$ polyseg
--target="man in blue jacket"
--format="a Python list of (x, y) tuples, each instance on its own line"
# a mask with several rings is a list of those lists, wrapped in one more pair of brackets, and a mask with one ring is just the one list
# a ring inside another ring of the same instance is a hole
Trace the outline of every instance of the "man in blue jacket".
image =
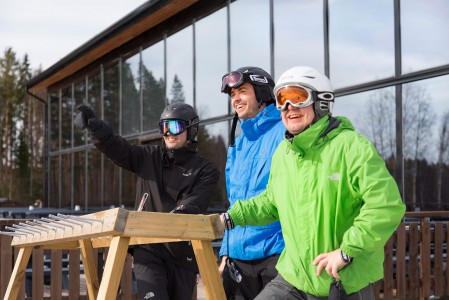
[[(236, 113), (231, 131), (230, 144), (227, 155), (226, 174), (227, 193), (231, 207), (238, 199), (248, 199), (257, 195), (264, 191), (268, 180), (272, 156), (279, 143), (283, 140), (284, 126), (279, 112), (274, 105), (275, 99), (273, 94), (274, 82), (271, 76), (261, 68), (253, 67), (242, 67), (223, 76), (221, 91), (231, 96), (231, 104)], [(270, 281), (278, 274), (275, 266), (284, 246), (284, 242), (279, 221), (265, 226), (245, 226), (226, 231), (220, 252), (221, 262), (220, 269), (226, 294), (228, 299), (241, 299), (252, 300), (263, 288)], [(239, 119), (242, 133), (234, 140), (235, 127)]]

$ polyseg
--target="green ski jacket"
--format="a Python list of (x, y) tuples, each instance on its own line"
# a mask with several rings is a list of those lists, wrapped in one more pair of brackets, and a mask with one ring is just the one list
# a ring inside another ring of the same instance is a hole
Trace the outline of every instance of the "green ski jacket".
[(348, 294), (355, 292), (381, 279), (383, 275), (384, 245), (395, 230), (403, 217), (405, 208), (395, 181), (387, 169), (384, 162), (370, 141), (356, 132), (348, 119), (344, 117), (331, 118), (324, 117), (309, 128), (291, 139), (285, 139), (278, 147), (273, 157), (269, 181), (266, 189), (262, 194), (245, 201), (238, 201), (228, 212), (236, 225), (263, 225), (279, 220), (285, 241), (285, 246), (277, 265), (278, 272), (291, 284), (301, 291), (317, 296), (327, 296), (332, 278), (323, 270), (320, 276), (316, 275), (317, 268), (312, 262), (318, 255), (340, 248), (347, 254), (353, 258), (353, 262), (339, 271), (339, 275)]

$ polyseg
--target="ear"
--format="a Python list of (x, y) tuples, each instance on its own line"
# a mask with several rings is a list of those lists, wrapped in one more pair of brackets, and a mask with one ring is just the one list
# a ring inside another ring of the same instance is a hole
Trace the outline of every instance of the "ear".
[(198, 128), (196, 127), (191, 127), (190, 129), (189, 136), (189, 140), (193, 140), (191, 141), (195, 140), (196, 137), (198, 132)]

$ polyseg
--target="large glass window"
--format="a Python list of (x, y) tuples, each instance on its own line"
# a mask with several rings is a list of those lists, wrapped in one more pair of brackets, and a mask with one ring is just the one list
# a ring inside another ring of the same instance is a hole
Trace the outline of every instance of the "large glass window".
[(339, 88), (394, 76), (395, 72), (394, 63), (394, 20), (393, 1), (389, 0), (369, 1), (349, 0), (345, 1), (329, 1), (329, 44), (330, 66), (330, 76), (334, 88)]
[(449, 8), (449, 1), (445, 0), (422, 1), (420, 0), (409, 0), (405, 1), (401, 1), (401, 28), (402, 50), (402, 65), (403, 73), (411, 72), (446, 64), (449, 64), (449, 53), (448, 49), (449, 41), (449, 36), (447, 28), (449, 28), (449, 20), (448, 16)]
[(140, 55), (139, 53), (125, 60), (122, 65), (122, 131), (122, 135), (136, 134), (140, 132), (140, 119), (141, 115), (140, 94), (140, 74), (139, 76), (140, 68), (139, 66), (140, 62)]
[(61, 108), (61, 145), (63, 149), (71, 147), (72, 138), (72, 134), (73, 114), (72, 116), (73, 103), (72, 88), (70, 85), (69, 87), (62, 89)]
[[(336, 98), (332, 116), (344, 116), (348, 118), (355, 128), (355, 130), (359, 132), (369, 139), (374, 145), (383, 159), (387, 162), (393, 162), (396, 154), (396, 137), (395, 92), (394, 88), (385, 88)], [(394, 165), (389, 165), (389, 171), (393, 174)]]
[(71, 207), (72, 199), (71, 190), (72, 192), (72, 168), (71, 170), (72, 162), (72, 157), (73, 153), (68, 153), (70, 154), (65, 154), (61, 155), (61, 171), (62, 181), (61, 183), (63, 188), (61, 190), (61, 197), (58, 202), (59, 202), (58, 208), (64, 208)]
[(167, 96), (169, 103), (182, 102), (193, 105), (193, 39), (192, 26), (190, 26), (171, 36), (167, 40)]
[(142, 51), (142, 67), (141, 74), (142, 78), (141, 82), (142, 86), (143, 108), (143, 131), (147, 131), (158, 128), (158, 124), (160, 116), (165, 106), (166, 100), (166, 96), (164, 73), (164, 43), (162, 41)]
[(448, 82), (449, 76), (444, 76), (403, 85), (403, 126), (405, 170), (405, 191), (404, 200), (410, 210), (447, 210), (449, 206), (449, 187), (445, 183), (449, 182), (449, 104), (448, 100), (449, 90)]
[(231, 69), (234, 70), (240, 67), (247, 66), (254, 66), (262, 68), (270, 73), (270, 0), (240, 0), (234, 2), (230, 5), (231, 47)]
[(102, 107), (101, 91), (102, 87), (101, 82), (101, 76), (100, 72), (95, 74), (91, 75), (88, 76), (88, 98), (87, 105), (91, 107), (96, 113), (99, 117), (101, 117)]
[(119, 100), (120, 82), (119, 69), (118, 64), (114, 64), (114, 65), (108, 68), (104, 72), (104, 88), (103, 93), (104, 111), (104, 115), (103, 119), (112, 129), (115, 133), (119, 133)]
[(59, 169), (60, 171), (59, 162), (59, 156), (55, 156), (50, 158), (50, 170), (49, 175), (50, 173), (49, 180), (50, 187), (49, 200), (49, 206), (52, 207), (59, 208), (60, 190), (60, 174)]
[[(86, 82), (83, 78), (82, 80), (74, 84), (74, 114), (79, 112), (75, 110), (75, 108), (79, 106), (79, 105), (86, 104)], [(83, 130), (76, 128), (75, 127), (74, 132), (74, 146), (77, 146), (84, 145), (86, 141), (86, 136)]]
[(57, 93), (53, 93), (49, 95), (50, 117), (49, 133), (50, 143), (50, 151), (55, 151), (59, 150), (59, 119), (60, 121), (59, 112), (59, 94)]
[(274, 1), (274, 37), (275, 42), (274, 46), (275, 76), (276, 79), (286, 70), (294, 66), (299, 65), (310, 66), (324, 73), (324, 48), (323, 25), (323, 1), (312, 1), (304, 0), (298, 1), (282, 0)]
[(221, 85), (221, 78), (227, 71), (227, 61), (226, 16), (226, 8), (221, 10), (196, 23), (195, 27), (196, 32), (196, 110), (201, 120), (222, 115), (227, 114), (229, 105), (228, 96), (221, 93), (220, 89)]
[(229, 207), (226, 193), (225, 172), (228, 138), (228, 121), (223, 122), (217, 123), (205, 126), (200, 126), (198, 134), (198, 150), (199, 154), (215, 163), (221, 174), (219, 183), (216, 185), (214, 196), (210, 199), (209, 208), (222, 209)]
[(88, 166), (87, 164), (88, 170), (87, 174), (88, 182), (88, 196), (87, 203), (81, 203), (85, 204), (85, 208), (92, 207), (99, 208), (103, 206), (102, 189), (102, 177), (103, 175), (101, 170), (102, 164), (102, 158), (101, 160), (102, 155), (99, 150), (95, 149), (88, 151)]
[(73, 167), (74, 171), (73, 178), (74, 184), (73, 197), (72, 209), (75, 205), (79, 205), (80, 207), (84, 207), (85, 199), (85, 194), (86, 186), (85, 175), (86, 161), (85, 159), (86, 155), (86, 151), (80, 151), (74, 153), (74, 165)]

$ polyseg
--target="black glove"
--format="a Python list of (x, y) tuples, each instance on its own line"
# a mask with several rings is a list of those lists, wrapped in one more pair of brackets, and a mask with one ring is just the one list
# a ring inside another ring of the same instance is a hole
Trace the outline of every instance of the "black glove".
[(94, 111), (89, 107), (84, 105), (81, 105), (76, 108), (79, 112), (74, 119), (74, 125), (80, 129), (84, 130), (86, 128), (91, 132), (95, 131), (101, 127), (101, 123), (99, 119), (96, 115)]

